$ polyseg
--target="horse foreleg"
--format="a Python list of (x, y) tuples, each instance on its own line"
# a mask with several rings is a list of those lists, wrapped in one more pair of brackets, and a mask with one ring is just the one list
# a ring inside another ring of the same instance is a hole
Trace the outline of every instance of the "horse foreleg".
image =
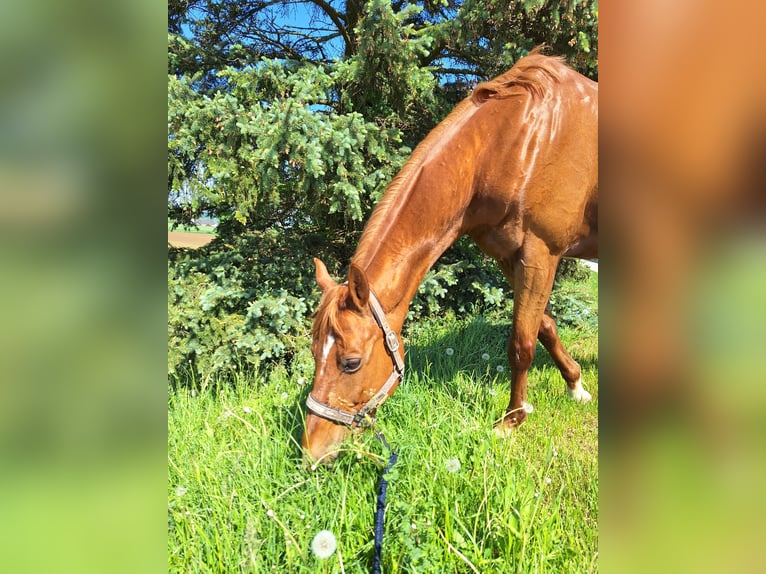
[(501, 265), (506, 276), (512, 276), (514, 292), (514, 304), (512, 330), (508, 345), (508, 353), (511, 375), (511, 392), (510, 401), (503, 419), (495, 426), (495, 432), (502, 436), (523, 422), (531, 410), (531, 406), (526, 402), (527, 394), (528, 371), (533, 361), (537, 339), (540, 331), (545, 309), (549, 299), (558, 258), (550, 255), (547, 247), (539, 238), (527, 238), (518, 255), (510, 264)]
[(550, 305), (547, 304), (538, 333), (538, 338), (553, 359), (567, 385), (569, 397), (578, 402), (588, 403), (591, 399), (591, 395), (582, 386), (581, 369), (579, 365), (567, 352), (558, 336), (556, 324), (551, 314)]

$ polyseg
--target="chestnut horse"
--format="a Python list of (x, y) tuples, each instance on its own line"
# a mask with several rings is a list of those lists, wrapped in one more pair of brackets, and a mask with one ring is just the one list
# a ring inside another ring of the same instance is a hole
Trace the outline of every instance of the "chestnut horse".
[(563, 347), (547, 307), (557, 265), (563, 256), (597, 258), (598, 149), (597, 144), (598, 85), (567, 67), (561, 59), (531, 53), (504, 74), (481, 85), (424, 139), (388, 188), (365, 228), (344, 284), (334, 282), (323, 263), (315, 258), (316, 279), (323, 293), (314, 321), (312, 350), (316, 368), (313, 388), (308, 398), (303, 448), (316, 461), (327, 462), (336, 456), (338, 446), (351, 430), (371, 421), (378, 406), (395, 390), (403, 375), (404, 364), (400, 333), (411, 301), (427, 271), (459, 237), (467, 233), (483, 251), (494, 258), (514, 290), (513, 324), (507, 350), (510, 364), (511, 387), (510, 402), (495, 431), (502, 436), (523, 422), (532, 408), (527, 403), (527, 377), (538, 338), (552, 356), (574, 400), (586, 403), (591, 397), (582, 385), (580, 368)]

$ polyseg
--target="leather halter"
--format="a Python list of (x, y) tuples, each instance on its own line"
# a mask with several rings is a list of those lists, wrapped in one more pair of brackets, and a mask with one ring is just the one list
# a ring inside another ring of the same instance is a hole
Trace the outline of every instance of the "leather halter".
[(399, 341), (395, 332), (390, 328), (383, 309), (372, 289), (370, 287), (369, 296), (369, 307), (376, 322), (383, 332), (385, 347), (393, 361), (393, 371), (385, 383), (368, 401), (364, 406), (354, 412), (349, 412), (341, 410), (319, 401), (309, 394), (306, 400), (306, 407), (316, 415), (331, 421), (355, 428), (373, 424), (375, 420), (375, 411), (386, 399), (391, 388), (402, 379), (404, 371), (404, 361), (399, 352)]

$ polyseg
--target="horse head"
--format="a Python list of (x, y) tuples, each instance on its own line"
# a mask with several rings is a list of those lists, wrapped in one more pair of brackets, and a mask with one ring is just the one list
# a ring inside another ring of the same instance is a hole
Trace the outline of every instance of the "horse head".
[(315, 258), (316, 280), (322, 292), (322, 298), (314, 319), (312, 331), (312, 352), (315, 363), (315, 374), (313, 388), (307, 400), (307, 412), (302, 444), (305, 451), (313, 460), (323, 463), (333, 460), (338, 455), (338, 446), (354, 430), (364, 427), (374, 419), (376, 409), (398, 386), (404, 367), (399, 350), (401, 343), (399, 336), (391, 330), (364, 271), (352, 263), (346, 283), (338, 284), (330, 276), (324, 264)]

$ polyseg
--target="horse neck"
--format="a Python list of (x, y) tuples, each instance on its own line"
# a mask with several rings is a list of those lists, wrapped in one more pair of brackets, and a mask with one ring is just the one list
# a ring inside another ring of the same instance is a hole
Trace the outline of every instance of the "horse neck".
[(393, 329), (400, 332), (408, 311), (409, 305), (425, 275), (439, 257), (461, 234), (463, 214), (470, 200), (470, 178), (457, 178), (449, 166), (456, 159), (443, 150), (414, 167), (405, 167), (397, 178), (403, 177), (397, 190), (390, 189), (374, 213), (363, 234), (353, 261), (364, 270), (386, 313)]

